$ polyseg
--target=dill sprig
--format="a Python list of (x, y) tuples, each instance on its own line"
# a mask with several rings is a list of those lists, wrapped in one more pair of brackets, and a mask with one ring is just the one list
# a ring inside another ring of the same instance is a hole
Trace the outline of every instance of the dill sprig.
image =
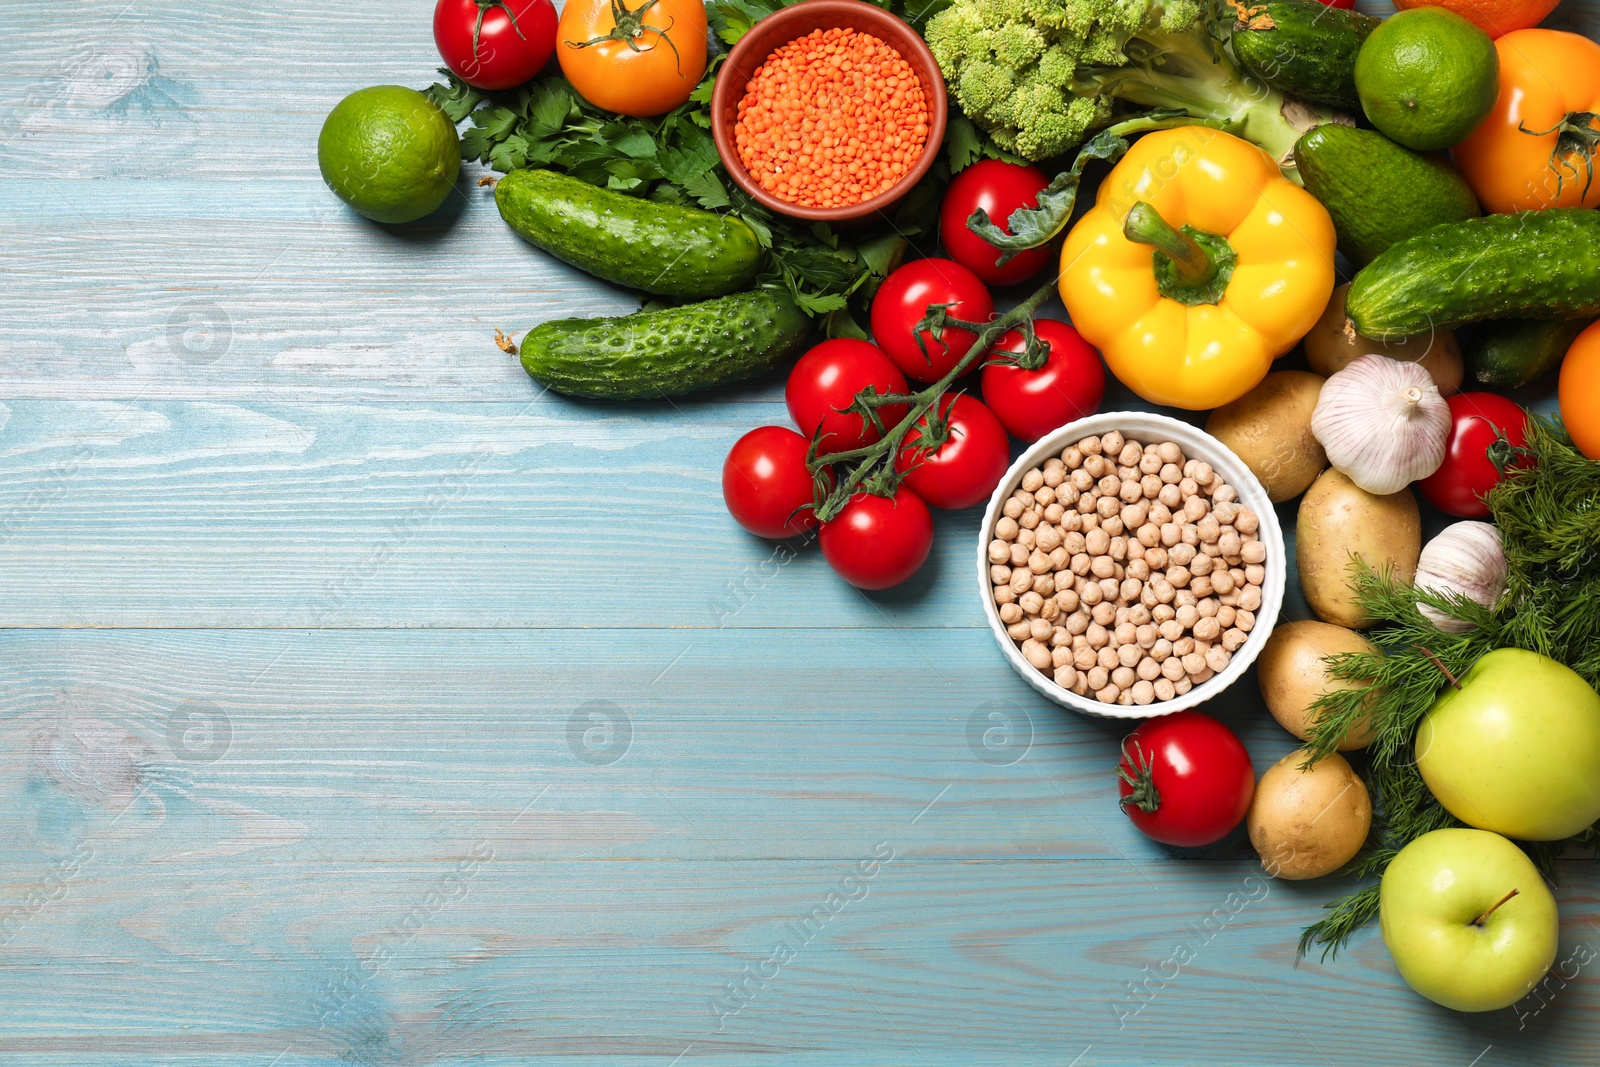
[[(1325, 694), (1312, 705), (1313, 730), (1307, 746), (1309, 765), (1334, 751), (1347, 730), (1368, 716), (1377, 735), (1367, 750), (1366, 779), (1373, 801), (1373, 826), (1366, 848), (1340, 874), (1365, 880), (1379, 876), (1402, 847), (1432, 830), (1460, 825), (1432, 796), (1416, 767), (1413, 752), (1416, 728), (1443, 688), (1461, 677), (1481, 655), (1502, 646), (1531, 650), (1568, 665), (1592, 685), (1600, 687), (1600, 464), (1579, 454), (1559, 422), (1532, 415), (1525, 448), (1498, 442), (1494, 454), (1506, 475), (1485, 498), (1504, 545), (1508, 568), (1507, 591), (1492, 611), (1464, 597), (1401, 584), (1389, 573), (1356, 566), (1350, 578), (1362, 607), (1376, 623), (1368, 635), (1378, 652), (1338, 654), (1325, 660), (1331, 676), (1364, 685)], [(1302, 931), (1299, 953), (1320, 945), (1325, 959), (1377, 914), (1378, 885), (1368, 885), (1325, 906), (1328, 914)], [(1574, 845), (1600, 856), (1600, 826), (1565, 842), (1519, 842), (1543, 873), (1553, 876), (1555, 859)], [(1418, 609), (1421, 603), (1474, 625), (1465, 635), (1442, 632)]]

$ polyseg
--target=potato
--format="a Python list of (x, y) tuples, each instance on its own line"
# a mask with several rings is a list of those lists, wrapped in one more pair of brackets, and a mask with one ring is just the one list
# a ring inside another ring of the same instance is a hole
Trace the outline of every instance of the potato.
[(1262, 776), (1255, 791), (1247, 818), (1248, 834), (1268, 874), (1291, 880), (1313, 879), (1333, 872), (1351, 860), (1361, 848), (1370, 829), (1372, 808), (1367, 788), (1342, 756), (1331, 752), (1307, 770), (1300, 769), (1307, 755), (1303, 748), (1284, 757)]
[[(1358, 633), (1342, 627), (1312, 620), (1279, 624), (1262, 649), (1257, 662), (1258, 679), (1262, 695), (1272, 715), (1290, 733), (1301, 740), (1309, 740), (1315, 721), (1309, 714), (1312, 704), (1325, 693), (1337, 690), (1367, 688), (1362, 684), (1329, 677), (1324, 657), (1345, 653), (1374, 653), (1377, 649)], [(1350, 728), (1338, 748), (1345, 751), (1363, 748), (1374, 740), (1375, 732), (1370, 719), (1363, 717)]]
[(1417, 503), (1409, 487), (1383, 497), (1363, 491), (1341, 472), (1331, 468), (1321, 474), (1302, 498), (1298, 513), (1295, 553), (1303, 592), (1309, 605), (1323, 620), (1355, 630), (1372, 622), (1358, 604), (1351, 583), (1356, 559), (1381, 572), (1387, 569), (1397, 582), (1410, 583), (1414, 578), (1421, 549), (1420, 517)]
[(1304, 339), (1307, 362), (1313, 372), (1330, 377), (1360, 355), (1377, 353), (1399, 361), (1418, 362), (1427, 370), (1442, 395), (1449, 396), (1459, 391), (1464, 377), (1463, 359), (1458, 341), (1451, 331), (1443, 330), (1397, 342), (1384, 343), (1355, 334), (1351, 326), (1348, 332), (1345, 305), (1348, 283), (1336, 288), (1322, 316)]
[(1274, 504), (1290, 499), (1304, 492), (1327, 465), (1325, 450), (1311, 432), (1310, 425), (1324, 378), (1307, 372), (1288, 370), (1269, 373), (1257, 386), (1238, 399), (1213, 411), (1204, 428), (1239, 456), (1262, 483)]

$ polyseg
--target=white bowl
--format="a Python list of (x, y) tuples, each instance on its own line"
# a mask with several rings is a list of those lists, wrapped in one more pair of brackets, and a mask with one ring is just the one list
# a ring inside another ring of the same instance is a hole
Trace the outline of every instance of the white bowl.
[[(1118, 719), (1140, 719), (1169, 714), (1195, 707), (1228, 689), (1250, 667), (1273, 629), (1281, 607), (1289, 561), (1277, 515), (1268, 494), (1243, 461), (1217, 439), (1190, 424), (1165, 416), (1147, 412), (1104, 412), (1066, 425), (1038, 441), (1014, 462), (988, 502), (977, 546), (977, 576), (986, 620), (1007, 661), (1027, 683), (1047, 699), (1085, 714)], [(1102, 435), (1114, 430), (1143, 443), (1169, 441), (1178, 445), (1187, 457), (1209, 463), (1237, 493), (1239, 501), (1260, 516), (1257, 536), (1267, 548), (1261, 607), (1255, 614), (1256, 622), (1245, 644), (1236, 650), (1224, 671), (1175, 699), (1143, 705), (1108, 704), (1072, 693), (1029, 664), (999, 618), (989, 575), (988, 545), (1005, 500), (1015, 491), (1025, 473), (1084, 437)]]

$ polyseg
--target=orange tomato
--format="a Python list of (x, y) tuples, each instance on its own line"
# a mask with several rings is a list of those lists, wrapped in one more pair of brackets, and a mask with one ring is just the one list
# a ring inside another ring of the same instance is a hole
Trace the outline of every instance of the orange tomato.
[(1559, 380), (1559, 402), (1562, 421), (1579, 450), (1591, 459), (1600, 460), (1600, 321), (1585, 328), (1570, 347), (1562, 365)]
[(1558, 0), (1395, 0), (1395, 6), (1402, 10), (1424, 6), (1444, 7), (1476, 24), (1492, 38), (1517, 30), (1536, 26), (1557, 7)]
[(703, 0), (644, 0), (630, 9), (627, 0), (569, 0), (559, 20), (557, 54), (562, 73), (582, 97), (601, 109), (644, 118), (663, 114), (685, 102), (703, 77), (706, 69), (707, 19)]
[(1503, 35), (1495, 41), (1500, 67), (1499, 97), (1492, 111), (1471, 135), (1452, 149), (1453, 158), (1487, 211), (1503, 213), (1559, 207), (1600, 207), (1600, 179), (1595, 150), (1600, 134), (1593, 115), (1600, 110), (1600, 44), (1578, 34), (1542, 29), (1522, 29)]

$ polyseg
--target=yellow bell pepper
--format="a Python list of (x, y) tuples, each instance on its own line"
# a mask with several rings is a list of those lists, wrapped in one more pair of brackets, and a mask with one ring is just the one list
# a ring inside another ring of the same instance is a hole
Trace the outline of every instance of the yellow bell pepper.
[(1335, 283), (1335, 231), (1327, 211), (1314, 197), (1285, 178), (1265, 151), (1234, 136), (1205, 127), (1191, 126), (1148, 133), (1134, 144), (1101, 185), (1095, 205), (1071, 230), (1063, 247), (1060, 291), (1069, 315), (1082, 336), (1101, 351), (1113, 374), (1148, 402), (1204, 411), (1233, 401), (1259, 383), (1273, 363), (1311, 329), (1325, 308)]

